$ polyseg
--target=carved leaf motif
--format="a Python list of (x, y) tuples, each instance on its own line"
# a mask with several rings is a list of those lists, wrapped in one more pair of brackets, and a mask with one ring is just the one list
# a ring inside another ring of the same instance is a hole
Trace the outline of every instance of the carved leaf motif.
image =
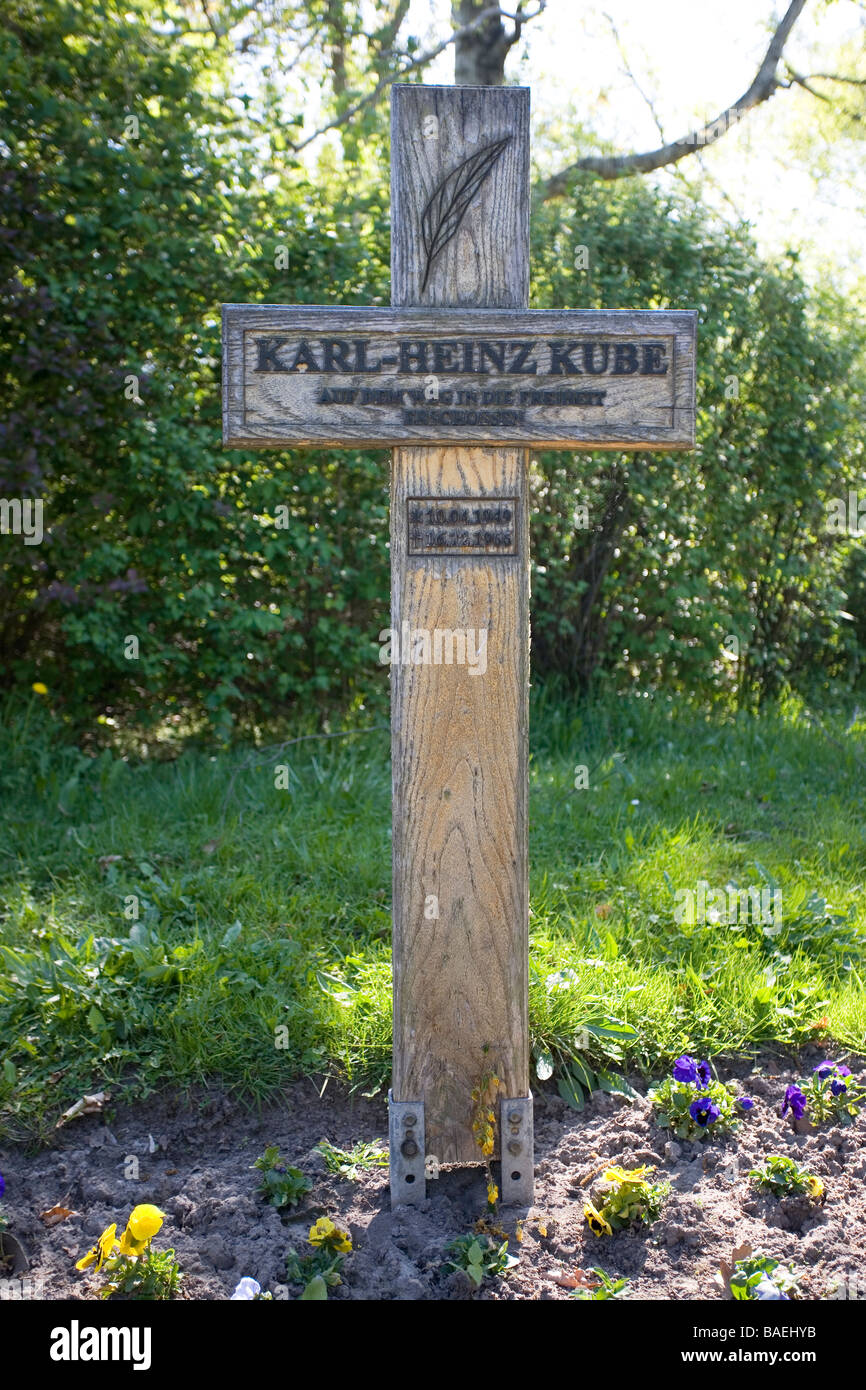
[(433, 262), (456, 233), (476, 193), (511, 140), (512, 136), (506, 136), (478, 150), (456, 167), (438, 184), (424, 208), (421, 217), (421, 232), (426, 255), (425, 268), (421, 291), (426, 288)]

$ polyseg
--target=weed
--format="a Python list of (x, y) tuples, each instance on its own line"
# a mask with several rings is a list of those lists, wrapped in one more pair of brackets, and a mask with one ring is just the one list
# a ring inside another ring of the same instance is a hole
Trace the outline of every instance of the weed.
[(769, 1192), (778, 1197), (786, 1196), (807, 1195), (815, 1201), (822, 1199), (825, 1190), (821, 1179), (805, 1170), (794, 1160), (786, 1156), (769, 1155), (760, 1166), (750, 1170), (748, 1176), (754, 1186), (760, 1190)]
[(346, 1150), (333, 1145), (323, 1138), (315, 1147), (322, 1154), (328, 1171), (351, 1181), (358, 1181), (363, 1170), (375, 1168), (387, 1168), (389, 1161), (388, 1153), (377, 1145), (360, 1141), (350, 1149)]
[[(607, 1275), (600, 1267), (594, 1267), (583, 1275), (581, 1285), (572, 1291), (570, 1297), (584, 1301), (608, 1301), (615, 1300), (621, 1297), (628, 1286), (629, 1280), (623, 1276), (615, 1279)], [(595, 1276), (591, 1280), (587, 1275)]]
[(491, 1278), (501, 1275), (518, 1262), (516, 1258), (508, 1256), (508, 1240), (499, 1241), (490, 1235), (471, 1233), (457, 1238), (446, 1247), (446, 1252), (453, 1256), (443, 1267), (448, 1270), (462, 1270), (477, 1289), (486, 1277)]

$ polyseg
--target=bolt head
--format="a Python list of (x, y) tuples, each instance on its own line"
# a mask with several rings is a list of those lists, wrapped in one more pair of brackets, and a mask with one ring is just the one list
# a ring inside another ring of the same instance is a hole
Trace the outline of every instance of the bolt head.
[(401, 1154), (406, 1158), (411, 1158), (416, 1157), (419, 1151), (417, 1143), (411, 1138), (407, 1138), (401, 1146)]
[(511, 1155), (516, 1156), (520, 1154), (521, 1150), (521, 1145), (517, 1140), (512, 1140), (508, 1145), (508, 1151)]
[(406, 1114), (403, 1119), (403, 1123), (405, 1127), (411, 1127), (417, 1124), (417, 1117), (413, 1114)]
[(507, 1118), (510, 1125), (519, 1126), (522, 1118), (521, 1113), (515, 1110), (509, 1113)]

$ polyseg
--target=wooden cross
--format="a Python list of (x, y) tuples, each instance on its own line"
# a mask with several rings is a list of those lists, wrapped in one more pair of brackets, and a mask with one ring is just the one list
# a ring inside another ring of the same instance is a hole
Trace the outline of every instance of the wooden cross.
[(528, 447), (678, 449), (694, 447), (695, 314), (690, 311), (529, 311), (529, 89), (397, 85), (392, 94), (392, 307), (224, 306), (224, 443), (231, 447), (390, 445), (392, 614), (390, 640), (392, 716), (394, 1052), (390, 1116), (392, 1202), (419, 1203), (439, 1165), (481, 1163), (473, 1091), (497, 1095), (502, 1201), (529, 1205), (534, 1189), (528, 1010), (527, 765), (529, 624)]

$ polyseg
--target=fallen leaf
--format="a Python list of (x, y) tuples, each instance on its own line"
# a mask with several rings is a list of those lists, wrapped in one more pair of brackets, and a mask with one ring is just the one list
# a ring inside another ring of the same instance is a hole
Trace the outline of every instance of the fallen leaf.
[(221, 842), (217, 839), (206, 841), (202, 846), (202, 852), (208, 855), (213, 854), (218, 848)]
[(588, 1273), (579, 1268), (570, 1273), (561, 1271), (552, 1275), (557, 1285), (564, 1288), (593, 1290), (599, 1287), (599, 1281), (592, 1278)]
[(98, 865), (101, 871), (105, 873), (110, 865), (114, 863), (121, 862), (123, 856), (118, 854), (111, 854), (102, 856), (98, 860)]
[(79, 1214), (61, 1205), (56, 1205), (51, 1208), (41, 1213), (40, 1218), (45, 1225), (50, 1228), (60, 1223), (71, 1216)]
[(734, 1267), (739, 1260), (746, 1259), (752, 1254), (751, 1242), (745, 1241), (732, 1250), (730, 1262), (723, 1259), (720, 1263), (720, 1277), (726, 1288), (734, 1271)]
[(613, 910), (612, 904), (608, 903), (597, 904), (595, 908), (595, 915), (601, 919), (605, 919), (609, 917)]
[(105, 1104), (110, 1098), (110, 1092), (99, 1092), (92, 1095), (86, 1095), (67, 1110), (63, 1114), (57, 1124), (58, 1128), (68, 1121), (83, 1115), (101, 1113)]

